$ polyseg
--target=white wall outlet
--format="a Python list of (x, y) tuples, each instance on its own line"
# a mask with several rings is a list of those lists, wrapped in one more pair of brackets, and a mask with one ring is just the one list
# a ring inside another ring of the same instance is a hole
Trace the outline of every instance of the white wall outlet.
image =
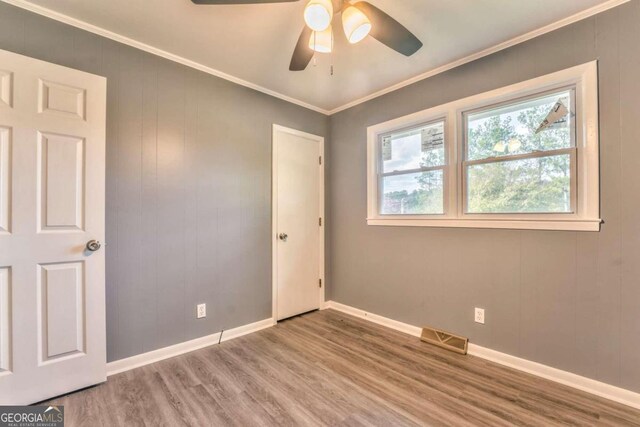
[(204, 304), (197, 304), (196, 316), (198, 319), (207, 317), (206, 316), (206, 304), (202, 303)]
[(475, 317), (474, 319), (476, 323), (484, 324), (485, 322), (485, 310), (481, 308), (477, 308), (476, 306), (475, 311)]

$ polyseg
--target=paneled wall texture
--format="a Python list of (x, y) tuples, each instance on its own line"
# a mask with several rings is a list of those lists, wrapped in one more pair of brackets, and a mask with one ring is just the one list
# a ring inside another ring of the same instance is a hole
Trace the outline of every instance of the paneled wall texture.
[[(474, 343), (640, 392), (640, 129), (640, 0), (632, 2), (338, 113), (330, 118), (0, 2), (0, 48), (108, 77), (107, 182), (107, 293), (108, 359), (115, 360), (270, 317), (271, 305), (270, 199), (271, 123), (275, 123), (321, 135), (327, 134), (327, 259), (329, 294), (333, 300), (412, 324), (436, 326), (469, 336)], [(366, 226), (366, 127), (389, 119), (586, 62), (599, 59), (601, 158), (602, 232), (596, 233)], [(208, 302), (208, 318), (195, 321), (195, 303)], [(473, 307), (486, 308), (486, 325), (473, 323)]]
[[(414, 325), (430, 325), (469, 336), (473, 343), (636, 391), (640, 389), (640, 0), (634, 0), (624, 5), (346, 110), (331, 117), (329, 186), (329, 277), (331, 299)], [(419, 228), (366, 226), (366, 127), (437, 105), (598, 59), (599, 65), (601, 153), (601, 215), (605, 222), (600, 233)], [(486, 308), (486, 325), (473, 323), (474, 306)]]
[[(325, 116), (218, 78), (0, 2), (0, 48), (39, 59), (104, 76), (108, 78), (106, 225), (107, 341), (109, 362), (271, 317), (271, 125), (275, 123), (320, 135), (325, 135), (328, 121)], [(207, 303), (207, 319), (195, 320), (196, 303)]]

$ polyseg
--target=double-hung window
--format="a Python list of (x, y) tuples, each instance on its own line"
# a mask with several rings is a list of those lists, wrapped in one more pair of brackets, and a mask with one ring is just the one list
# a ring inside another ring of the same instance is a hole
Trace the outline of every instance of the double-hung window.
[(405, 225), (598, 231), (600, 226), (597, 91), (597, 64), (593, 62), (514, 85), (453, 102), (368, 128), (368, 225)]
[[(575, 88), (571, 87), (546, 93), (504, 104), (463, 113), (464, 137), (463, 186), (464, 193), (463, 204), (465, 214), (569, 214), (575, 212), (575, 166), (576, 156), (574, 111)], [(550, 116), (557, 116), (558, 120), (546, 118)]]
[(444, 142), (445, 123), (443, 119), (417, 127), (396, 131), (383, 135), (379, 139), (379, 163), (380, 177), (379, 181), (381, 198), (380, 213), (384, 215), (428, 215), (444, 213), (444, 175), (445, 159)]

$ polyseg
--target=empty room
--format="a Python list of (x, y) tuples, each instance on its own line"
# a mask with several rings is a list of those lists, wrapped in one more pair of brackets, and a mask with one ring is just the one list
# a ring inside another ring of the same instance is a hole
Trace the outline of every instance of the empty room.
[(0, 0), (0, 427), (133, 426), (640, 426), (640, 0)]

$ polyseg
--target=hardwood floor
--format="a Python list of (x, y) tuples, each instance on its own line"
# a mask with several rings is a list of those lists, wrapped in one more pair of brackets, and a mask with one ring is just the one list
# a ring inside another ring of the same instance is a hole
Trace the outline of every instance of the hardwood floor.
[(418, 339), (332, 310), (326, 310), (283, 321), (274, 327), (200, 350), (110, 377), (107, 383), (50, 401), (65, 406), (67, 426), (88, 425), (206, 426), (211, 425), (336, 425), (352, 426), (373, 425), (488, 425), (493, 426), (516, 425), (548, 426), (553, 425), (640, 425), (640, 411), (567, 387), (477, 358), (451, 353), (422, 342)]

